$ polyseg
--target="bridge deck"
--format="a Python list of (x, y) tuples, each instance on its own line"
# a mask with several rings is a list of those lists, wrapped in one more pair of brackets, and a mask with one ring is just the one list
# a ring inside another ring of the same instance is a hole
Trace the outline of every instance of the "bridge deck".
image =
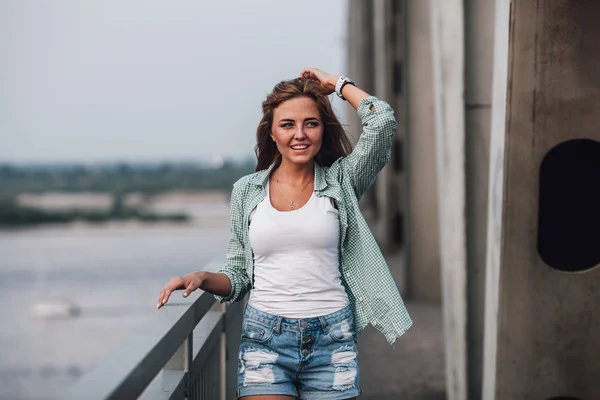
[[(442, 313), (441, 305), (407, 301), (406, 306), (413, 320), (413, 327), (392, 346), (388, 344), (383, 335), (370, 326), (360, 335), (358, 344), (361, 373), (362, 400), (445, 400), (445, 376)], [(403, 259), (401, 255), (385, 254), (393, 276), (399, 287), (403, 287), (401, 269), (398, 265)]]
[(445, 400), (444, 358), (441, 307), (436, 305), (406, 302), (407, 307), (413, 318), (414, 322), (410, 330), (392, 346), (387, 343), (383, 335), (370, 326), (360, 335), (358, 344), (361, 373), (361, 384), (363, 392), (360, 400), (394, 400), (398, 399), (421, 400)]

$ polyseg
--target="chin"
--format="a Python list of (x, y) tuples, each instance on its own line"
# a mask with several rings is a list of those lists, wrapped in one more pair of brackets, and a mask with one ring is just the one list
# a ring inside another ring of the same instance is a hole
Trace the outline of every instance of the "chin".
[(310, 163), (314, 160), (315, 156), (316, 155), (306, 155), (300, 156), (294, 155), (290, 157), (286, 157), (288, 161), (294, 164), (302, 165)]

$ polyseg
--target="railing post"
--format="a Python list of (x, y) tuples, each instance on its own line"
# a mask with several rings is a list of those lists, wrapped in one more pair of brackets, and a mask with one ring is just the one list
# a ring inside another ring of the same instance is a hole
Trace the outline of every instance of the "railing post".
[(220, 400), (227, 400), (226, 396), (227, 380), (227, 322), (227, 311), (228, 307), (224, 304), (220, 304), (220, 310), (225, 316), (224, 320), (223, 329), (220, 339)]
[(225, 335), (226, 337), (225, 348), (226, 370), (225, 368), (226, 384), (225, 397), (227, 400), (236, 398), (237, 386), (238, 355), (241, 336), (243, 312), (245, 301), (227, 305), (227, 311), (224, 326)]
[(185, 387), (186, 399), (193, 400), (193, 396), (191, 396), (191, 385), (193, 358), (193, 331), (189, 333), (187, 338), (173, 355), (169, 361), (165, 364), (164, 369), (169, 370), (185, 371)]

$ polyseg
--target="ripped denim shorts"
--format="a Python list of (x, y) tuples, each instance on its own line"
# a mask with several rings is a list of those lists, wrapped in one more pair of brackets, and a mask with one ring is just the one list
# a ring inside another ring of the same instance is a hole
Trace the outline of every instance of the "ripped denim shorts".
[(238, 397), (257, 395), (289, 395), (304, 400), (337, 400), (348, 399), (359, 395), (359, 372), (353, 314), (350, 306), (326, 316), (303, 319), (289, 319), (261, 312), (247, 305), (244, 315), (238, 365)]

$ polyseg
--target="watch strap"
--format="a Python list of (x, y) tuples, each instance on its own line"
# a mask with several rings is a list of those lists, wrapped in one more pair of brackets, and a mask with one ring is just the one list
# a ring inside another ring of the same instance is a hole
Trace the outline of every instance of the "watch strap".
[(343, 96), (341, 92), (343, 88), (346, 84), (350, 84), (354, 85), (355, 83), (351, 79), (344, 75), (341, 75), (338, 80), (336, 84), (335, 91), (336, 93), (341, 99), (346, 100)]

